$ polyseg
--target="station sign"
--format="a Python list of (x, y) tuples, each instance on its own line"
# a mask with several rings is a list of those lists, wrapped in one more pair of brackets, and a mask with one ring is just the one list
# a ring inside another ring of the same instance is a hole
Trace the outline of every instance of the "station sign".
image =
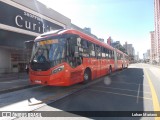
[(37, 33), (41, 33), (39, 34), (49, 31), (58, 29), (62, 29), (65, 27), (55, 24), (57, 23), (54, 23), (40, 17), (41, 16), (34, 15), (34, 14), (20, 9), (10, 5), (3, 2), (0, 2), (0, 24), (2, 24), (18, 28), (26, 30)]

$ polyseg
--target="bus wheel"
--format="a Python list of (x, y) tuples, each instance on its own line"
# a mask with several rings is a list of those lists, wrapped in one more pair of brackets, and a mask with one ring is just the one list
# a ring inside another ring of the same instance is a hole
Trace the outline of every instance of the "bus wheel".
[(112, 72), (112, 67), (110, 65), (109, 72), (109, 76)]
[(90, 71), (89, 70), (85, 70), (83, 77), (84, 81), (83, 82), (85, 85), (90, 79)]

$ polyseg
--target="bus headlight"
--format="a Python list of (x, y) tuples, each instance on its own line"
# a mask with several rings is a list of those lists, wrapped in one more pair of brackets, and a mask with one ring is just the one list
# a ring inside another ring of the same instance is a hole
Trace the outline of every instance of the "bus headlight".
[(57, 68), (52, 70), (52, 74), (58, 73), (59, 72), (63, 70), (64, 70), (64, 65), (61, 66), (60, 66)]

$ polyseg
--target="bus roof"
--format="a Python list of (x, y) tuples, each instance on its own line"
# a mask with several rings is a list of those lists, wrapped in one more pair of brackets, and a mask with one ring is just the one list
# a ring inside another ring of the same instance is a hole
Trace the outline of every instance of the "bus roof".
[[(117, 48), (114, 48), (106, 43), (102, 42), (97, 39), (90, 36), (84, 33), (74, 29), (58, 29), (60, 30), (56, 30), (44, 33), (39, 36), (34, 40), (36, 41), (38, 39), (45, 38), (45, 37), (58, 35), (67, 34), (67, 33), (79, 35), (80, 37), (85, 39), (95, 44), (97, 44), (104, 47), (109, 49), (112, 50), (116, 49)], [(117, 49), (118, 52), (118, 53), (123, 54), (125, 54), (127, 57), (128, 55)]]
[(98, 40), (97, 39), (90, 36), (77, 30), (71, 29), (67, 29), (69, 30), (65, 30), (64, 33), (70, 33), (79, 35), (80, 37), (85, 39), (95, 44), (97, 44), (104, 47), (109, 49), (113, 50), (115, 49), (111, 46)]

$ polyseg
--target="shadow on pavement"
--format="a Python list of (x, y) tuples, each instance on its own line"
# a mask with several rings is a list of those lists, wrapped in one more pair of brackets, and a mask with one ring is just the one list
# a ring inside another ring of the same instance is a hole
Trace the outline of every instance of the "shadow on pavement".
[[(132, 110), (134, 114), (137, 111), (143, 112), (144, 110), (144, 97), (146, 97), (143, 93), (143, 86), (144, 76), (143, 69), (139, 68), (129, 68), (121, 72), (117, 72), (115, 75), (107, 76), (100, 79), (104, 79), (102, 81), (87, 88), (58, 101), (49, 104), (49, 106), (65, 111), (72, 113), (67, 115), (75, 114), (79, 116), (88, 117), (88, 118), (103, 117), (110, 117), (110, 116), (114, 117), (118, 116), (121, 118), (117, 118), (120, 119), (125, 119), (122, 117), (126, 117), (131, 116)], [(141, 117), (137, 117), (133, 119), (139, 120), (142, 118)], [(117, 119), (116, 117), (111, 119)]]

